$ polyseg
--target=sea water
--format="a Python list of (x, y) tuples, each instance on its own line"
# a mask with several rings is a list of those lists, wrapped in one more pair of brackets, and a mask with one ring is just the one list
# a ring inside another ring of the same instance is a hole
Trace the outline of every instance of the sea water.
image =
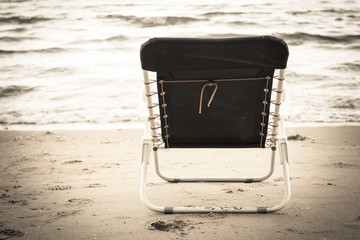
[(39, 126), (51, 124), (69, 124), (73, 126), (84, 123), (109, 124), (128, 126), (142, 121), (138, 111), (139, 99), (143, 81), (139, 57), (139, 50), (142, 43), (153, 37), (183, 37), (222, 38), (248, 36), (271, 35), (284, 39), (288, 44), (290, 52), (286, 77), (287, 83), (287, 97), (290, 101), (288, 121), (301, 124), (312, 123), (360, 123), (360, 117), (360, 20), (360, 1), (341, 0), (317, 1), (311, 0), (279, 1), (239, 1), (227, 0), (223, 1), (147, 0), (130, 1), (108, 0), (0, 0), (0, 123), (4, 126)]

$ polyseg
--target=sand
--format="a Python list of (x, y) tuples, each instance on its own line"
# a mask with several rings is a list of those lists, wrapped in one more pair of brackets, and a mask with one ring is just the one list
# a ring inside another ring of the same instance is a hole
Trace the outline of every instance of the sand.
[[(290, 167), (292, 194), (289, 204), (279, 212), (270, 214), (182, 214), (166, 215), (153, 212), (147, 209), (139, 199), (140, 154), (141, 130), (67, 131), (15, 131), (5, 130), (0, 132), (0, 239), (220, 239), (360, 239), (360, 126), (344, 126), (342, 127), (320, 127), (290, 128), (287, 132), (293, 140), (289, 141)], [(278, 157), (276, 163), (276, 171), (272, 177), (261, 183), (166, 183), (154, 174), (153, 164), (149, 165), (148, 198), (155, 203), (167, 205), (244, 206), (272, 205), (281, 201), (284, 191)], [(160, 152), (162, 170), (170, 174), (223, 175), (259, 174), (267, 171), (269, 159), (269, 150), (232, 150), (216, 149), (212, 151), (200, 150), (183, 152), (178, 150)]]

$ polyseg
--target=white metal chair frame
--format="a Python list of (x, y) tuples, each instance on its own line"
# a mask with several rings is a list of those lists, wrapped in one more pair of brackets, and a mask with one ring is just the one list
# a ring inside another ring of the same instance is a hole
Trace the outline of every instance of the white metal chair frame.
[[(271, 154), (270, 169), (268, 173), (262, 176), (252, 177), (170, 177), (162, 174), (159, 168), (158, 153), (159, 146), (158, 139), (153, 136), (157, 135), (155, 123), (155, 116), (153, 110), (151, 83), (154, 83), (149, 78), (148, 71), (143, 70), (145, 89), (145, 94), (147, 98), (147, 103), (149, 114), (142, 142), (140, 196), (143, 203), (150, 209), (157, 212), (168, 213), (207, 213), (211, 212), (242, 213), (268, 213), (277, 211), (281, 209), (288, 203), (291, 194), (289, 170), (288, 165), (288, 155), (287, 138), (285, 131), (283, 120), (280, 116), (280, 110), (281, 98), (283, 90), (283, 83), (285, 79), (285, 70), (280, 68), (277, 86), (273, 91), (276, 92), (276, 101), (272, 102), (275, 106), (273, 117), (272, 132), (270, 140)], [(246, 183), (263, 181), (271, 176), (274, 170), (274, 166), (276, 149), (279, 149), (280, 160), (283, 170), (285, 189), (285, 195), (282, 201), (277, 205), (269, 207), (213, 207), (215, 206), (208, 207), (196, 206), (198, 207), (174, 206), (158, 206), (150, 202), (146, 196), (146, 182), (147, 168), (150, 161), (151, 151), (153, 151), (156, 172), (160, 178), (170, 182), (244, 182)]]

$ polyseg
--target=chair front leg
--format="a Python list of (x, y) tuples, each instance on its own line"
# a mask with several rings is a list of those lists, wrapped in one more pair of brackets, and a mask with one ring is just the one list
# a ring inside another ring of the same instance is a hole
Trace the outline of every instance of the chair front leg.
[(278, 146), (280, 158), (280, 162), (282, 165), (284, 178), (285, 186), (285, 195), (281, 203), (278, 205), (271, 208), (268, 208), (268, 212), (272, 212), (277, 211), (284, 207), (290, 199), (291, 192), (290, 179), (289, 169), (288, 164), (289, 166), (288, 153), (288, 144), (287, 137), (285, 131), (284, 122), (282, 118), (280, 118), (280, 130), (278, 142)]
[(150, 159), (151, 147), (152, 146), (151, 141), (149, 138), (144, 138), (143, 140), (141, 152), (142, 152), (141, 159), (141, 168), (140, 189), (140, 197), (145, 206), (154, 211), (160, 212), (164, 212), (164, 207), (160, 207), (153, 204), (147, 199), (146, 192), (146, 184), (147, 168), (149, 164)]

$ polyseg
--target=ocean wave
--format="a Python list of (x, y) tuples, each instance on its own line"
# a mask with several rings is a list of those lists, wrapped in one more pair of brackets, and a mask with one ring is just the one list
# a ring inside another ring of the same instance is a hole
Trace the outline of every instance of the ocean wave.
[(109, 41), (110, 42), (124, 41), (129, 39), (129, 38), (123, 35), (117, 35), (115, 36), (114, 36), (102, 39), (86, 39), (78, 40), (70, 43), (75, 44), (93, 43), (98, 43), (105, 42)]
[[(102, 2), (101, 7), (107, 8), (108, 7), (112, 8), (119, 7), (134, 7), (139, 6), (139, 4), (133, 3), (123, 3), (125, 4), (119, 3), (115, 3), (116, 2), (112, 3), (108, 3), (110, 4), (103, 3)], [(99, 7), (97, 3), (94, 3), (94, 5), (87, 5), (82, 8), (89, 9), (98, 9)]]
[(350, 46), (349, 49), (358, 50), (360, 50), (360, 45), (352, 45), (354, 46)]
[(9, 29), (0, 31), (1, 32), (16, 32), (21, 33), (19, 32), (24, 32), (28, 29), (24, 28), (12, 28), (14, 29)]
[(39, 72), (39, 74), (43, 75), (50, 74), (69, 74), (73, 73), (73, 70), (69, 68), (59, 67), (53, 67), (55, 68), (44, 69), (44, 70)]
[(28, 37), (15, 37), (3, 36), (5, 37), (0, 37), (0, 41), (3, 42), (18, 42), (28, 40), (34, 40), (38, 38)]
[(17, 122), (10, 122), (1, 120), (1, 114), (0, 117), (0, 124), (3, 125), (36, 125), (36, 122), (25, 122), (21, 121)]
[(129, 38), (127, 37), (122, 35), (118, 35), (116, 36), (110, 37), (104, 40), (109, 41), (121, 41), (126, 40)]
[(4, 66), (0, 68), (0, 72), (4, 73), (5, 72), (19, 72), (23, 70), (24, 68), (24, 66), (19, 64), (15, 64), (17, 65), (12, 65)]
[(228, 12), (217, 11), (213, 12), (207, 12), (201, 15), (206, 16), (214, 17), (218, 16), (231, 15), (240, 15), (245, 13), (241, 12)]
[(306, 15), (311, 13), (315, 15), (315, 14), (324, 13), (344, 14), (349, 14), (358, 13), (358, 11), (351, 9), (338, 9), (330, 8), (332, 9), (328, 9), (316, 10), (310, 10), (296, 11), (298, 10), (290, 11), (285, 12), (292, 15)]
[(358, 61), (352, 62), (348, 62), (342, 63), (336, 66), (331, 68), (331, 69), (343, 71), (360, 71), (360, 60)]
[(52, 20), (51, 18), (41, 17), (30, 17), (18, 16), (14, 16), (12, 17), (0, 17), (0, 23), (5, 24), (11, 23), (22, 24), (32, 24), (40, 22)]
[(313, 34), (302, 32), (297, 32), (293, 33), (277, 33), (273, 35), (283, 39), (290, 45), (300, 45), (306, 42), (331, 43), (345, 43), (349, 44), (357, 41), (360, 40), (360, 35), (358, 34), (353, 35), (349, 34), (336, 36)]
[(139, 25), (144, 28), (149, 27), (165, 26), (174, 25), (187, 24), (192, 22), (201, 21), (202, 19), (195, 18), (189, 17), (176, 17), (172, 16), (158, 17), (139, 17), (132, 15), (108, 15), (103, 18), (110, 19), (117, 19), (132, 23), (133, 24)]
[(360, 107), (360, 98), (355, 98), (357, 99), (336, 99), (336, 103), (333, 103), (331, 107), (331, 108), (344, 109), (359, 109)]
[(286, 13), (293, 15), (304, 15), (308, 14), (312, 12), (311, 10), (307, 10), (303, 11), (287, 11)]
[(16, 13), (13, 12), (3, 12), (2, 14), (3, 16), (8, 15), (12, 15)]
[(10, 111), (6, 112), (0, 113), (0, 124), (5, 125), (13, 124), (26, 125), (32, 125), (36, 124), (36, 122), (29, 119), (30, 120), (22, 120), (22, 119), (24, 116), (24, 114), (17, 111)]
[(3, 0), (0, 2), (5, 3), (19, 3), (33, 1), (31, 0)]
[(328, 83), (326, 82), (330, 79), (336, 80), (338, 78), (332, 78), (328, 75), (312, 74), (308, 74), (301, 72), (290, 71), (286, 73), (287, 77), (287, 80), (289, 84), (295, 82), (311, 83), (316, 82), (323, 82)]
[(37, 88), (33, 87), (21, 86), (13, 85), (9, 85), (11, 86), (1, 87), (0, 88), (0, 98), (4, 98), (16, 96), (24, 94), (35, 90)]
[(241, 21), (233, 21), (229, 22), (230, 24), (239, 25), (257, 25), (259, 24), (255, 22)]
[(199, 37), (204, 38), (229, 38), (246, 37), (250, 37), (254, 35), (247, 35), (231, 33), (215, 33), (213, 34), (208, 34), (203, 36), (199, 36)]
[(206, 17), (210, 17), (227, 16), (237, 16), (246, 14), (247, 15), (251, 16), (255, 15), (268, 14), (268, 12), (262, 11), (250, 11), (242, 12), (238, 11), (234, 12), (226, 12), (218, 11), (214, 11), (212, 12), (208, 12), (201, 14), (202, 16)]
[(6, 50), (0, 49), (0, 55), (20, 54), (35, 53), (57, 53), (62, 52), (68, 50), (63, 48), (53, 47), (54, 48), (39, 49), (21, 50)]
[(340, 9), (330, 8), (328, 9), (319, 10), (321, 11), (319, 12), (328, 13), (342, 14), (357, 13), (359, 12), (353, 9)]
[[(93, 111), (89, 109), (81, 112), (75, 110), (71, 109), (64, 109), (64, 111), (50, 111), (42, 109), (35, 112), (33, 111), (28, 112), (24, 109), (18, 110), (12, 110), (8, 111), (0, 112), (0, 124), (7, 125), (25, 125), (30, 124), (34, 125), (55, 124), (98, 124), (96, 123), (105, 124), (109, 124), (114, 123), (118, 124), (125, 123), (138, 123), (143, 121), (137, 115), (132, 113), (124, 114), (113, 116), (109, 113), (105, 114), (97, 113), (99, 114), (93, 114)], [(110, 115), (106, 118), (105, 115)]]
[(359, 17), (353, 14), (347, 15), (348, 18), (353, 18), (351, 19), (359, 18)]

